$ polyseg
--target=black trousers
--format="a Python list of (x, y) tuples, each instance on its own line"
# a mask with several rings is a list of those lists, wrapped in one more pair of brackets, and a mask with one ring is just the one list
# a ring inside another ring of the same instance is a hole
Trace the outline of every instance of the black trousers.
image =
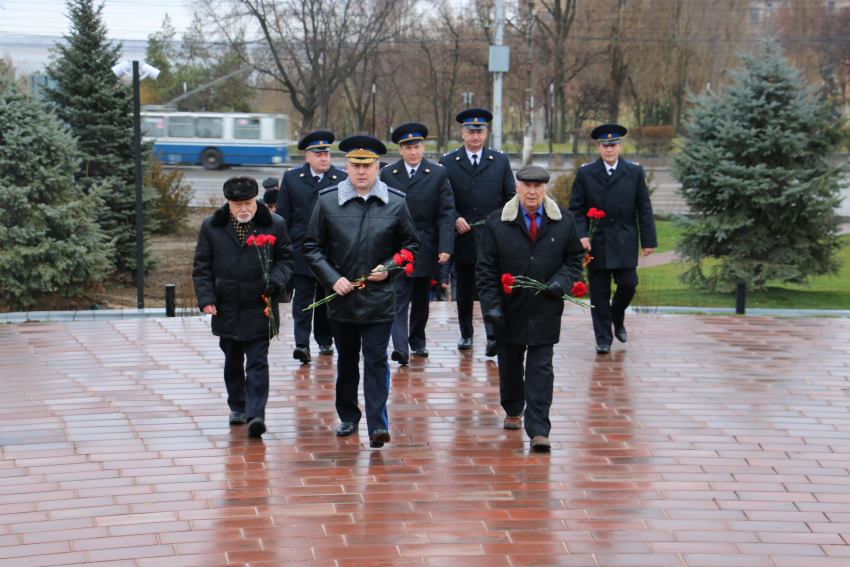
[(528, 437), (542, 436), (549, 437), (550, 427), (549, 412), (553, 397), (554, 378), (553, 365), (553, 345), (533, 346), (519, 345), (497, 340), (497, 351), (500, 385), (500, 397), (502, 406), (508, 416), (521, 416), (525, 407), (524, 424)]
[(359, 423), (362, 415), (358, 405), (358, 394), (360, 378), (360, 354), (362, 349), (364, 363), (363, 384), (368, 430), (383, 429), (389, 430), (386, 406), (389, 392), (390, 373), (387, 358), (387, 348), (393, 323), (354, 324), (331, 321), (332, 328), (338, 354), (337, 366), (338, 370), (336, 389), (336, 408), (341, 421)]
[[(588, 279), (591, 303), (595, 307), (590, 309), (592, 317), (597, 345), (611, 344), (613, 340), (612, 326), (619, 327), (623, 325), (625, 312), (634, 296), (638, 282), (637, 268), (627, 268), (625, 269), (588, 269)], [(612, 278), (617, 287), (612, 300), (611, 295), (611, 282)]]
[(409, 354), (408, 346), (414, 349), (426, 347), (426, 339), (425, 330), (429, 315), (431, 278), (399, 276), (396, 280), (396, 300), (397, 312), (392, 331), (392, 340), (394, 350)]
[(265, 418), (264, 413), (269, 394), (269, 373), (268, 358), (269, 340), (265, 337), (249, 341), (241, 341), (220, 336), (220, 347), (225, 356), (224, 371), (224, 378), (228, 395), (228, 404), (231, 411), (244, 412), (247, 420), (258, 417)]
[(307, 306), (326, 297), (326, 291), (316, 278), (299, 274), (293, 274), (292, 278), (295, 288), (292, 311), (294, 322), (295, 345), (309, 347), (311, 330), (314, 330), (315, 341), (321, 346), (332, 345), (333, 339), (331, 327), (327, 315), (327, 306), (323, 305), (308, 311), (303, 311)]
[[(462, 338), (471, 338), (473, 335), (473, 309), (476, 290), (476, 264), (470, 263), (455, 262), (455, 266), (457, 281), (457, 304), (459, 324)], [(493, 332), (492, 325), (485, 323), (485, 330), (487, 337), (493, 336)]]

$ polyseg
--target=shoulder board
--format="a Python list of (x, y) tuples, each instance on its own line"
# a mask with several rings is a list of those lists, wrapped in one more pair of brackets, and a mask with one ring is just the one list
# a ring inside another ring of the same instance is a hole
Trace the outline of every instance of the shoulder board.
[(580, 166), (581, 167), (585, 167), (590, 165), (594, 163), (593, 161), (586, 163)]
[(444, 167), (443, 164), (439, 163), (435, 163), (437, 164), (433, 164), (438, 166), (440, 167)]
[(338, 186), (332, 186), (334, 187), (330, 187), (321, 191), (319, 191), (319, 195), (323, 195), (323, 194), (338, 190)]
[(296, 167), (292, 167), (288, 169), (286, 170), (288, 171), (292, 171), (296, 169)]
[(406, 193), (388, 186), (388, 191), (396, 194), (402, 197), (406, 197)]
[(642, 165), (638, 162), (635, 162), (627, 160), (624, 160), (628, 163), (634, 165), (639, 166)]

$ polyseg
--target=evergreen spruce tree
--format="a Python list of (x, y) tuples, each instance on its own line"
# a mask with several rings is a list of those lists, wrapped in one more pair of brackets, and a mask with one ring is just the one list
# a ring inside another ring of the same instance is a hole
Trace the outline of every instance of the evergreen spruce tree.
[[(101, 196), (104, 202), (97, 220), (104, 231), (115, 243), (113, 261), (119, 276), (135, 277), (136, 271), (136, 240), (132, 89), (110, 70), (117, 63), (122, 45), (110, 45), (102, 15), (103, 5), (95, 7), (93, 0), (68, 0), (71, 32), (66, 37), (67, 45), (56, 45), (54, 59), (48, 69), (48, 74), (56, 83), (56, 88), (47, 92), (48, 99), (56, 105), (58, 117), (69, 126), (77, 140), (82, 159), (75, 177), (85, 193), (89, 193), (94, 185), (102, 185)], [(145, 237), (154, 229), (151, 215), (156, 193), (146, 186), (143, 193)], [(143, 163), (147, 163), (152, 149), (150, 145), (144, 145)], [(146, 271), (154, 267), (146, 252)]]
[(74, 173), (81, 164), (75, 142), (70, 132), (15, 80), (9, 67), (0, 58), (0, 267), (0, 304), (15, 311), (33, 304), (41, 294), (59, 294), (69, 297), (82, 293), (111, 269), (112, 242), (101, 232), (95, 220), (97, 210), (101, 205), (96, 189), (85, 196), (74, 182)]
[(730, 73), (731, 83), (719, 94), (708, 92), (690, 99), (694, 105), (688, 113), (682, 152), (675, 160), (674, 176), (682, 185), (680, 191), (692, 215), (677, 218), (681, 234), (676, 249), (690, 267), (680, 278), (694, 288), (713, 290), (744, 281), (748, 287), (764, 291), (768, 282), (805, 284), (815, 277), (837, 273), (840, 264), (837, 255), (842, 243), (837, 236), (838, 220), (833, 210), (839, 203), (839, 194), (846, 164), (833, 165), (832, 158), (842, 139), (842, 122), (805, 82), (800, 72), (789, 65), (774, 37), (763, 37), (759, 50), (741, 55), (742, 65)]

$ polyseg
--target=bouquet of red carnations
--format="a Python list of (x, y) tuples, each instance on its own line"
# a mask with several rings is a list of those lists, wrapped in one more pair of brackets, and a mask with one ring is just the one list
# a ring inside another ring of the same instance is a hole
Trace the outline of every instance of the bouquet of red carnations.
[[(515, 276), (508, 273), (502, 275), (501, 282), (505, 293), (510, 294), (514, 288), (537, 290), (535, 295), (547, 289), (547, 285), (536, 280), (522, 276)], [(594, 307), (591, 305), (577, 299), (583, 297), (587, 294), (587, 286), (582, 282), (576, 282), (571, 289), (571, 295), (563, 295), (564, 299), (582, 307)]]
[[(594, 208), (590, 208), (586, 216), (590, 219), (588, 229), (588, 239), (592, 241), (593, 234), (600, 220), (605, 217), (605, 212)], [(590, 255), (586, 253), (583, 260), (582, 267), (584, 268), (594, 259)]]
[[(263, 275), (266, 286), (269, 286), (269, 277), (272, 253), (272, 248), (276, 240), (275, 236), (262, 234), (256, 237), (253, 235), (249, 236), (245, 243), (249, 246), (255, 246), (257, 250), (263, 270)], [(271, 308), (271, 299), (262, 294), (262, 298), (266, 306), (263, 313), (269, 318), (269, 343), (276, 334), (274, 315)]]
[[(394, 254), (393, 259), (389, 264), (382, 267), (378, 272), (387, 272), (394, 269), (403, 269), (407, 275), (411, 274), (414, 268), (413, 263), (414, 258), (412, 253), (406, 249), (402, 249), (399, 253)], [(327, 296), (321, 300), (306, 307), (303, 311), (309, 310), (326, 303), (337, 297), (337, 292)], [(363, 275), (355, 281), (350, 283), (356, 289), (360, 289), (366, 286), (369, 275)]]

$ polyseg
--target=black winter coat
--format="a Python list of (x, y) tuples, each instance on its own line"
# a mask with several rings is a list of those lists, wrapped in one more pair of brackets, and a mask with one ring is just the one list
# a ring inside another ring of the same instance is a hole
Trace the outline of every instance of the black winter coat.
[(385, 167), (381, 171), (381, 180), (391, 187), (405, 193), (405, 200), (417, 230), (420, 242), (420, 251), (415, 263), (411, 277), (424, 277), (435, 279), (439, 273), (438, 254), (443, 253), (452, 254), (453, 250), (456, 213), (454, 207), (454, 198), (445, 168), (423, 159), (412, 179), (403, 160)]
[[(408, 249), (416, 258), (420, 248), (418, 236), (403, 194), (392, 188), (388, 191), (388, 204), (373, 196), (366, 201), (359, 197), (338, 205), (338, 188), (334, 187), (321, 192), (310, 222), (304, 245), (304, 257), (315, 276), (330, 294), (335, 283), (342, 276), (352, 282), (369, 273), (379, 264), (387, 265), (401, 249)], [(392, 269), (385, 280), (366, 282), (365, 287), (335, 298), (327, 303), (329, 319), (341, 322), (362, 324), (394, 321), (396, 316), (395, 291), (395, 279), (402, 271)]]
[[(439, 161), (446, 169), (454, 196), (457, 215), (464, 218), (470, 225), (486, 219), (489, 214), (502, 207), (516, 195), (516, 185), (508, 157), (500, 151), (484, 146), (479, 164), (475, 173), (464, 146), (442, 156)], [(484, 228), (479, 226), (463, 234), (455, 237), (454, 250), (454, 261), (464, 263), (475, 263), (480, 239)]]
[[(269, 330), (269, 319), (264, 315), (265, 304), (261, 296), (266, 287), (261, 261), (256, 247), (240, 244), (235, 229), (230, 220), (229, 205), (225, 204), (214, 214), (203, 221), (194, 258), (192, 276), (199, 307), (215, 304), (217, 312), (212, 318), (212, 331), (215, 335), (246, 341), (268, 336)], [(291, 243), (282, 218), (272, 214), (263, 206), (258, 206), (254, 219), (254, 225), (249, 235), (257, 236), (262, 234), (275, 236), (269, 280), (277, 282), (283, 289), (292, 274), (293, 254)], [(280, 321), (277, 297), (272, 303), (276, 327)]]
[(313, 276), (303, 257), (303, 244), (309, 221), (321, 190), (337, 185), (349, 177), (344, 170), (332, 166), (317, 184), (313, 178), (309, 163), (287, 170), (282, 177), (275, 212), (285, 220), (287, 230), (291, 239), (295, 260), (294, 273), (302, 275)]
[(544, 214), (535, 241), (531, 241), (519, 203), (519, 198), (515, 197), (502, 209), (491, 214), (484, 228), (476, 271), (476, 283), (484, 313), (500, 305), (505, 315), (505, 327), (494, 328), (497, 339), (510, 343), (526, 345), (546, 345), (559, 343), (564, 300), (551, 298), (529, 289), (515, 289), (509, 294), (504, 293), (501, 281), (502, 274), (522, 275), (546, 284), (555, 281), (561, 285), (565, 294), (569, 294), (574, 283), (581, 280), (583, 251), (572, 214), (547, 197), (544, 203)]
[(621, 269), (638, 267), (639, 248), (657, 248), (657, 239), (654, 218), (644, 171), (640, 164), (620, 159), (612, 175), (608, 175), (602, 157), (579, 168), (572, 186), (569, 209), (575, 217), (579, 238), (588, 237), (588, 219), (586, 215), (591, 207), (605, 212), (605, 217), (599, 221), (592, 238), (590, 255), (594, 258), (588, 267), (592, 269)]

